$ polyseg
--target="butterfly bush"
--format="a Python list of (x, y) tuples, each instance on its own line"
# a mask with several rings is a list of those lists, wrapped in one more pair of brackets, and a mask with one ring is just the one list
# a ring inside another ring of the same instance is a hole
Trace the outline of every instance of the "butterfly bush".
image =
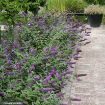
[[(90, 32), (86, 32), (87, 28), (81, 23), (77, 21), (74, 21), (72, 17), (67, 14), (53, 15), (48, 13), (43, 16), (41, 16), (31, 17), (27, 24), (21, 25), (18, 26), (20, 27), (19, 34), (20, 36), (19, 43), (13, 42), (12, 43), (7, 39), (3, 39), (0, 48), (0, 93), (1, 101), (4, 102), (4, 101), (9, 102), (14, 102), (12, 101), (20, 102), (24, 105), (30, 105), (31, 102), (34, 105), (67, 105), (63, 103), (60, 103), (60, 99), (63, 97), (64, 93), (61, 92), (61, 89), (66, 85), (64, 81), (67, 77), (68, 74), (72, 76), (74, 66), (76, 62), (80, 57), (79, 52), (80, 54), (81, 50), (80, 47), (82, 43), (86, 41), (84, 38), (88, 37)], [(73, 58), (76, 61), (72, 61)]]

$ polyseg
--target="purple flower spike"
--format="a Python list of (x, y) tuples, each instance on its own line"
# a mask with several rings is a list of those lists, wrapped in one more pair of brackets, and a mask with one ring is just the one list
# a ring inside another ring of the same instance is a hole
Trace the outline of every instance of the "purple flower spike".
[(70, 65), (76, 64), (76, 62), (71, 62), (73, 61), (67, 63)]
[(4, 93), (2, 92), (0, 92), (0, 97), (4, 97)]
[(35, 70), (36, 65), (34, 64), (32, 64), (30, 68), (30, 72), (31, 71)]
[(40, 76), (38, 75), (34, 77), (34, 80), (40, 80)]
[(56, 77), (60, 80), (62, 80), (62, 78), (58, 72), (56, 70)]
[(54, 67), (50, 73), (51, 76), (55, 74), (56, 74), (56, 68)]
[(7, 64), (11, 65), (12, 64), (12, 60), (7, 60)]
[(6, 47), (4, 50), (5, 55), (8, 55), (9, 51), (8, 47), (7, 49)]
[(64, 72), (63, 71), (62, 76), (65, 76), (66, 74), (66, 72)]
[(74, 60), (77, 60), (82, 57), (78, 55), (74, 55)]
[(74, 66), (70, 65), (71, 68), (76, 68)]
[(53, 88), (42, 88), (41, 91), (44, 92), (50, 92), (54, 90)]
[(19, 48), (19, 44), (16, 42), (13, 43), (13, 48)]
[(62, 92), (58, 93), (57, 92), (57, 97), (60, 98), (64, 96), (64, 93), (60, 93)]
[(61, 88), (65, 88), (63, 87), (67, 85), (66, 83), (62, 83), (61, 86)]
[(79, 48), (77, 48), (77, 52), (81, 52), (83, 51)]
[(30, 48), (29, 51), (32, 55), (35, 55), (36, 53), (36, 49), (32, 48)]
[(16, 63), (14, 66), (15, 69), (20, 70), (22, 66), (20, 63)]
[(15, 69), (20, 70), (22, 66), (20, 63), (16, 63), (14, 66)]
[(48, 83), (47, 79), (46, 81), (45, 79), (43, 82), (44, 85), (47, 85)]
[(22, 47), (18, 50), (23, 51), (24, 51), (24, 47)]
[(46, 84), (50, 81), (51, 77), (51, 75), (49, 75), (45, 78), (44, 83), (45, 84)]
[(44, 84), (47, 84), (50, 80), (53, 75), (56, 74), (56, 67), (55, 69), (54, 67), (46, 78), (45, 77)]
[(57, 52), (57, 47), (52, 47), (51, 49), (51, 53), (54, 54), (58, 53)]
[(63, 71), (62, 76), (66, 76), (68, 74), (72, 74), (73, 71), (69, 70), (68, 70), (64, 72)]
[(67, 69), (66, 74), (72, 74), (73, 71), (69, 70), (68, 71)]

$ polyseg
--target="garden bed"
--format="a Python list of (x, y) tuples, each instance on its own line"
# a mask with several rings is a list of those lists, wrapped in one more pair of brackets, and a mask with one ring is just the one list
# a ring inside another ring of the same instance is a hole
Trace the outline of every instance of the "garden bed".
[(66, 14), (53, 15), (48, 13), (42, 16), (30, 17), (30, 18), (26, 24), (24, 24), (20, 23), (15, 26), (18, 27), (18, 31), (15, 31), (17, 36), (18, 33), (18, 40), (11, 40), (10, 29), (5, 32), (1, 33), (2, 39), (2, 43), (0, 47), (0, 66), (1, 64), (0, 71), (0, 77), (1, 81), (0, 82), (1, 87), (0, 98), (1, 102), (21, 102), (21, 104), (28, 105), (32, 104), (35, 105), (58, 105), (62, 104), (63, 105), (60, 100), (63, 97), (61, 91), (62, 89), (65, 85), (65, 81), (68, 77), (68, 75), (72, 75), (74, 66), (77, 60), (80, 58), (79, 53), (81, 52), (80, 47), (83, 40), (84, 42), (84, 36), (88, 36), (89, 34), (90, 33), (86, 32), (86, 27), (81, 23), (77, 21), (74, 21), (71, 16), (69, 16)]

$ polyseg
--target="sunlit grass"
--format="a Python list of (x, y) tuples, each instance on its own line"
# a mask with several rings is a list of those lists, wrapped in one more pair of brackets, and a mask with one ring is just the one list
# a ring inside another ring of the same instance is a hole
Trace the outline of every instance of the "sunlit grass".
[(65, 11), (65, 4), (66, 0), (48, 0), (47, 4), (48, 2), (48, 10), (57, 11)]
[(48, 10), (57, 11), (61, 11), (61, 12), (69, 10), (69, 11), (74, 12), (79, 11), (83, 11), (84, 10), (84, 6), (85, 8), (87, 4), (85, 4), (87, 3), (82, 0), (48, 0), (47, 5)]

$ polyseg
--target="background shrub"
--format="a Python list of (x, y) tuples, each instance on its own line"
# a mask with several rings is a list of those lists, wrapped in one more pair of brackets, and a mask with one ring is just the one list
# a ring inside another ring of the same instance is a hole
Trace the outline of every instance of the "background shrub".
[(105, 5), (105, 0), (83, 0), (89, 4), (96, 4)]
[[(86, 7), (87, 4), (85, 4), (87, 3), (81, 0), (54, 0), (56, 1), (52, 0), (48, 0), (47, 4), (48, 6), (49, 11), (50, 10), (59, 11), (68, 11), (76, 13), (77, 12), (83, 12), (85, 7)], [(78, 6), (78, 4), (79, 4), (79, 5)], [(55, 7), (55, 5), (56, 5), (56, 6)]]

